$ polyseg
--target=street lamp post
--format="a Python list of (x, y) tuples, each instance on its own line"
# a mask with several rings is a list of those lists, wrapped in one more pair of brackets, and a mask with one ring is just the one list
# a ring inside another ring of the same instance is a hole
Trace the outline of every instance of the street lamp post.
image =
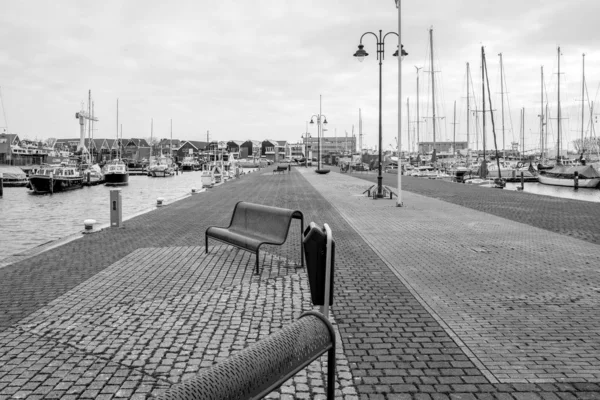
[[(401, 124), (402, 120), (401, 115), (402, 81), (402, 53), (398, 60), (398, 161), (397, 200), (396, 207), (403, 207), (401, 180), (402, 182), (401, 151)], [(402, 43), (401, 16), (401, 0), (395, 0), (396, 5), (398, 12), (398, 44), (402, 50), (401, 41)], [(417, 105), (417, 111), (418, 109), (418, 103)]]
[[(373, 35), (377, 41), (377, 59), (379, 62), (379, 123), (378, 166), (377, 189), (376, 198), (384, 198), (382, 183), (382, 105), (382, 62), (384, 58), (384, 47), (385, 39), (389, 34), (398, 36), (398, 34), (394, 32), (389, 32), (382, 36), (382, 30), (379, 30), (379, 36), (372, 32), (367, 32), (362, 35), (360, 39), (360, 44), (358, 45), (358, 49), (354, 55), (361, 63), (368, 54), (364, 49), (364, 45), (362, 43), (363, 38), (367, 35)], [(400, 45), (401, 55), (402, 57), (409, 54), (404, 51), (402, 44)], [(394, 56), (398, 56), (398, 50), (392, 55)]]
[(314, 124), (314, 118), (318, 119), (317, 120), (318, 135), (317, 156), (317, 164), (318, 162), (317, 172), (321, 171), (321, 157), (320, 150), (322, 131), (322, 124), (327, 125), (327, 118), (322, 113), (322, 107), (321, 94), (320, 96), (320, 105), (319, 114), (311, 116), (310, 124)]

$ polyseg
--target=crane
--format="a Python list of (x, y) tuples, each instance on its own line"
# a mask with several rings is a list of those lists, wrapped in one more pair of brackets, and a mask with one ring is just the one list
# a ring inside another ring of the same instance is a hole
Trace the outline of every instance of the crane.
[[(75, 114), (76, 119), (79, 119), (80, 127), (80, 143), (77, 150), (81, 150), (82, 153), (87, 152), (91, 162), (91, 155), (90, 151), (86, 148), (85, 143), (85, 130), (84, 126), (86, 120), (91, 121), (98, 121), (98, 119), (94, 117), (92, 111), (87, 112), (83, 110), (83, 105), (81, 110)], [(91, 89), (89, 92), (89, 107), (91, 107)]]

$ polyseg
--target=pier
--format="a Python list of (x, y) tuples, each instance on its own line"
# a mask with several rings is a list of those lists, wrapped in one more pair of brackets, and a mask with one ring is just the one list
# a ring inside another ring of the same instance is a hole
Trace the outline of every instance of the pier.
[[(305, 221), (330, 225), (336, 242), (334, 302), (330, 318), (337, 335), (336, 399), (600, 399), (600, 211), (600, 204), (402, 176), (403, 207), (396, 207), (395, 200), (370, 198), (362, 193), (377, 180), (375, 174), (340, 173), (335, 166), (328, 175), (316, 174), (314, 168), (293, 166), (288, 174), (273, 174), (273, 165), (129, 219), (121, 229), (105, 228), (0, 268), (0, 398), (140, 399), (163, 394), (167, 389), (296, 321), (304, 311), (318, 310), (311, 305), (308, 278), (298, 259), (299, 230), (293, 221), (286, 244), (261, 248), (261, 275), (253, 275), (254, 254), (214, 243), (208, 255), (204, 251), (204, 231), (210, 225), (227, 226), (236, 203), (241, 200), (302, 211)], [(324, 399), (327, 370), (326, 357), (321, 357), (284, 384), (267, 398), (296, 399)], [(394, 188), (397, 175), (384, 174), (383, 184)]]

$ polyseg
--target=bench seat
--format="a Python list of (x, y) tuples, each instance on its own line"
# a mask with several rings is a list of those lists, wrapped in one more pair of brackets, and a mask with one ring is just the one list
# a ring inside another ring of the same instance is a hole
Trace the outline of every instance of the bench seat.
[[(299, 211), (250, 203), (241, 201), (236, 204), (229, 227), (218, 227), (214, 226), (208, 227), (205, 233), (205, 239), (206, 253), (208, 253), (208, 239), (212, 238), (248, 251), (256, 252), (256, 273), (259, 274), (259, 249), (261, 245), (282, 245), (286, 241), (292, 219), (300, 219), (301, 225), (301, 238), (303, 230), (303, 214)], [(300, 246), (302, 268), (304, 265), (303, 244), (301, 239)]]

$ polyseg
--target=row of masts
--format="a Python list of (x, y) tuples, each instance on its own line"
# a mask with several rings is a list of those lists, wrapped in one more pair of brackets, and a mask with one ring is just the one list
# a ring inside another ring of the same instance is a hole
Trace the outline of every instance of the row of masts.
[[(548, 114), (548, 101), (544, 99), (544, 70), (541, 66), (541, 110), (539, 115), (540, 123), (540, 152), (543, 157), (548, 146), (547, 138)], [(472, 82), (469, 63), (466, 63), (467, 75), (466, 83), (467, 87), (466, 101), (467, 105), (466, 132), (466, 141), (469, 148), (471, 141), (470, 115), (475, 116), (477, 130), (479, 126), (479, 115), (482, 111), (472, 108), (470, 102), (472, 96), (470, 86)], [(437, 120), (435, 94), (435, 84), (433, 62), (433, 47), (432, 30), (430, 30), (430, 45), (431, 69), (430, 74), (431, 78), (432, 114), (432, 125), (433, 147), (435, 149), (438, 140), (436, 124)], [(504, 68), (502, 59), (503, 55), (499, 52), (500, 61), (501, 111), (502, 149), (506, 151), (505, 102), (504, 97), (506, 93)], [(419, 113), (419, 90), (420, 86), (419, 79), (419, 71), (421, 67), (415, 67), (417, 74), (416, 78), (417, 82), (416, 92), (417, 96), (416, 119), (413, 123), (413, 129), (412, 152), (414, 152), (414, 143), (421, 143), (420, 126), (422, 122)], [(562, 112), (560, 96), (560, 46), (558, 52), (558, 76), (557, 125), (558, 129), (557, 138), (557, 155), (561, 150), (561, 128)], [(522, 107), (520, 114), (519, 140), (521, 145), (519, 150), (521, 154), (525, 153), (525, 111)], [(586, 92), (585, 69), (585, 54), (583, 54), (582, 72), (581, 101), (585, 103)], [(585, 104), (581, 106), (581, 141), (582, 147), (585, 139)], [(453, 142), (456, 142), (456, 102), (454, 102)], [(482, 121), (483, 128), (482, 143), (485, 151), (485, 117)], [(410, 147), (411, 123), (408, 123), (408, 142)], [(475, 133), (476, 148), (479, 148), (479, 132)], [(407, 97), (407, 115), (410, 122), (410, 109), (409, 100)], [(593, 102), (590, 108), (590, 114), (593, 115)], [(486, 103), (484, 98), (481, 103)]]

